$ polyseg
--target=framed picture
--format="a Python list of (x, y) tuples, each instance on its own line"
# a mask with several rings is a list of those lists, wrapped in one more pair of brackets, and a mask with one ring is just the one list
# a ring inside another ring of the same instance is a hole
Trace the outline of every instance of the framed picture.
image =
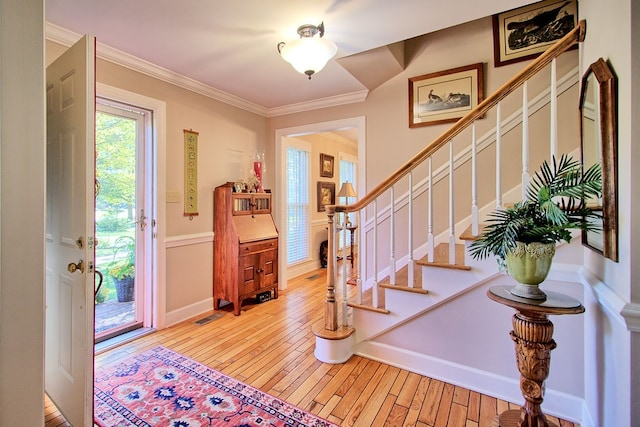
[(452, 122), (456, 121), (478, 105), (483, 99), (483, 62), (470, 65), (409, 78), (409, 128)]
[(335, 204), (335, 183), (331, 182), (317, 182), (317, 212), (324, 212), (326, 205), (331, 205)]
[[(530, 59), (537, 57), (552, 44), (572, 30), (577, 24), (577, 0), (545, 0), (526, 6), (501, 13), (493, 16), (494, 56), (494, 66), (496, 67)], [(576, 44), (573, 48), (578, 48)]]
[(322, 153), (320, 155), (320, 177), (333, 178), (334, 174), (334, 156), (329, 155)]

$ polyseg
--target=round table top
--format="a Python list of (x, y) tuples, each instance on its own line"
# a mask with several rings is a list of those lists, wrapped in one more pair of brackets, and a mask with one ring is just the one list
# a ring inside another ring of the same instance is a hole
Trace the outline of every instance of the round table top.
[(515, 296), (509, 292), (515, 286), (497, 286), (490, 288), (487, 292), (487, 296), (492, 300), (516, 309), (545, 314), (554, 314), (558, 315), (583, 313), (585, 310), (580, 301), (572, 297), (560, 293), (544, 290), (547, 296), (546, 300), (537, 300)]

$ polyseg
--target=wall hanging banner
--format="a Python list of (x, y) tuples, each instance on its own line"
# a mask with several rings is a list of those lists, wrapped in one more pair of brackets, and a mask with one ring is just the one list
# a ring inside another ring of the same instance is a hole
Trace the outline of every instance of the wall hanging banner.
[(198, 189), (197, 174), (198, 152), (198, 132), (184, 129), (185, 156), (185, 205), (184, 212), (185, 216), (193, 216), (198, 215)]

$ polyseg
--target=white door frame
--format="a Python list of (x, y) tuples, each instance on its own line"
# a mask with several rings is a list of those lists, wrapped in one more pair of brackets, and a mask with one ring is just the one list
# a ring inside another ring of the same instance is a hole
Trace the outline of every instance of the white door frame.
[(315, 123), (280, 129), (275, 129), (275, 171), (282, 171), (276, 175), (275, 193), (277, 202), (275, 206), (275, 221), (280, 231), (278, 243), (279, 258), (278, 263), (278, 289), (286, 289), (288, 277), (287, 271), (286, 218), (286, 198), (284, 194), (286, 184), (285, 179), (286, 175), (285, 170), (286, 161), (285, 138), (334, 131), (350, 128), (358, 128), (358, 177), (357, 190), (358, 194), (365, 194), (366, 146), (366, 120), (364, 116), (359, 116), (331, 121)]
[[(153, 232), (153, 240), (155, 259), (150, 263), (156, 267), (152, 269), (153, 276), (151, 281), (154, 285), (154, 289), (146, 289), (145, 298), (151, 298), (150, 305), (152, 309), (151, 313), (145, 312), (145, 323), (150, 322), (155, 329), (163, 329), (166, 324), (165, 316), (166, 298), (166, 247), (165, 243), (166, 233), (166, 208), (164, 196), (166, 192), (166, 103), (162, 101), (117, 88), (98, 82), (95, 95), (123, 103), (137, 106), (152, 111), (153, 115), (152, 130), (152, 138), (154, 142), (155, 166), (155, 175), (150, 177), (153, 183), (154, 189), (152, 204), (156, 213), (155, 217), (149, 219), (148, 226), (154, 227), (152, 221), (155, 221), (155, 228)], [(154, 174), (153, 168), (147, 168), (148, 173)]]

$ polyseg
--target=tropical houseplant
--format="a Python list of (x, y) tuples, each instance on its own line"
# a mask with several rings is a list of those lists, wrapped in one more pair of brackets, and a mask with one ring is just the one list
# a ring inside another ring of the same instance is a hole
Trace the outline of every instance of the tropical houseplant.
[[(110, 263), (107, 272), (113, 279), (116, 290), (118, 302), (127, 302), (133, 300), (135, 272), (135, 241), (133, 237), (129, 236), (119, 236), (114, 243), (114, 261)], [(124, 256), (120, 258), (117, 256), (124, 254)]]
[(572, 237), (571, 230), (600, 231), (600, 211), (592, 209), (588, 206), (588, 201), (600, 199), (602, 190), (602, 179), (600, 165), (595, 164), (584, 172), (581, 163), (566, 155), (562, 155), (559, 160), (553, 157), (551, 166), (546, 160), (532, 178), (526, 192), (526, 198), (514, 205), (491, 213), (480, 237), (470, 245), (470, 255), (476, 259), (483, 259), (491, 255), (496, 256), (501, 267), (505, 267), (518, 284), (511, 292), (518, 296), (535, 299), (545, 299), (546, 295), (537, 287), (547, 276), (555, 250), (556, 243), (563, 241), (570, 242)]

